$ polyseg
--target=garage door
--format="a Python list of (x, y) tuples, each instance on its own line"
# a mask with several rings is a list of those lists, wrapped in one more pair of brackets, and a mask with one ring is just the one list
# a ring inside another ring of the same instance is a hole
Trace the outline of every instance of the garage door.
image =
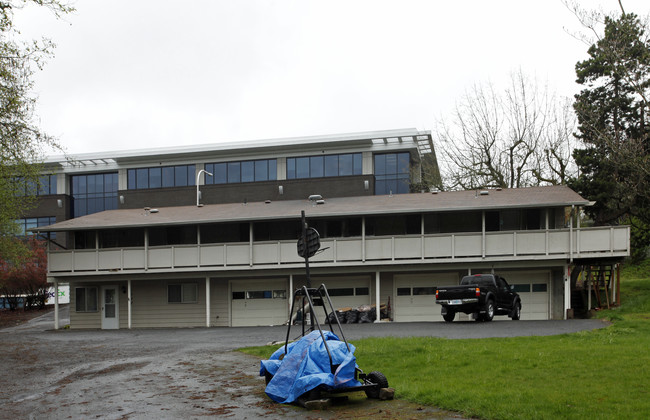
[(356, 308), (362, 305), (366, 305), (370, 304), (370, 290), (369, 286), (370, 278), (367, 276), (356, 276), (358, 277), (338, 278), (334, 279), (328, 278), (323, 280), (319, 279), (318, 284), (324, 283), (326, 286), (335, 309), (346, 308)]
[(440, 314), (441, 308), (435, 302), (435, 291), (437, 287), (447, 285), (457, 285), (459, 281), (457, 273), (433, 273), (431, 274), (416, 274), (395, 275), (394, 278), (395, 289), (393, 293), (394, 298), (393, 317), (396, 322), (433, 321), (444, 321)]
[(520, 295), (522, 303), (521, 320), (545, 320), (549, 319), (550, 307), (550, 273), (546, 271), (543, 272), (523, 272), (503, 273), (503, 277), (507, 280), (509, 284), (514, 285), (515, 291)]
[(232, 295), (231, 296), (232, 326), (250, 326), (273, 325), (282, 325), (287, 321), (288, 317), (287, 284), (287, 280), (267, 280), (263, 281), (255, 280), (239, 280), (231, 282)]

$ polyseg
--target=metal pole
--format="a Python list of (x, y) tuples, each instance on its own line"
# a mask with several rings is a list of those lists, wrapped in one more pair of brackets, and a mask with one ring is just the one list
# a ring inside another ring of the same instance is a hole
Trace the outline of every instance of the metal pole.
[(306, 279), (307, 289), (312, 287), (310, 278), (310, 274), (309, 259), (307, 249), (307, 225), (305, 216), (305, 212), (303, 209), (301, 212), (302, 234), (302, 240), (305, 248), (305, 252), (304, 256), (306, 272)]

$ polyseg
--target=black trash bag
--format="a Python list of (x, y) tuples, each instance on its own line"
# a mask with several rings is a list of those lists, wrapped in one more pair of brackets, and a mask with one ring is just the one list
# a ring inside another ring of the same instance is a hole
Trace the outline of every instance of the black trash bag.
[(330, 312), (328, 315), (328, 322), (331, 324), (335, 324), (337, 321), (337, 316), (336, 312)]
[(355, 309), (349, 310), (351, 311), (346, 312), (346, 323), (348, 324), (357, 323), (358, 321), (359, 315), (359, 311)]
[(359, 323), (371, 323), (375, 321), (376, 317), (376, 312), (375, 308), (373, 308), (368, 311), (360, 312), (359, 317)]
[(338, 310), (340, 311), (336, 311), (337, 317), (338, 315), (339, 323), (341, 323), (342, 324), (346, 322), (346, 317), (345, 312)]

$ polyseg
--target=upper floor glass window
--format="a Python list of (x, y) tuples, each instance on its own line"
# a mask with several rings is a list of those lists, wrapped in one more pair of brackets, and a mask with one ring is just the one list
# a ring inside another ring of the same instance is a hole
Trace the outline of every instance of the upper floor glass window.
[(195, 186), (196, 169), (194, 164), (189, 165), (182, 165), (159, 167), (128, 169), (127, 174), (128, 183), (127, 185), (128, 189), (147, 189), (190, 186)]
[(407, 152), (401, 152), (399, 153), (394, 153), (378, 154), (374, 155), (375, 191), (375, 195), (397, 194), (408, 193), (410, 186), (410, 154)]
[[(17, 222), (20, 230), (18, 234), (20, 236), (34, 235), (29, 229), (46, 226), (56, 223), (56, 217), (43, 217), (27, 218), (19, 219), (15, 222)], [(52, 232), (50, 237), (54, 238), (56, 233)]]
[(102, 211), (116, 209), (118, 201), (118, 175), (116, 171), (111, 173), (105, 173), (81, 175), (75, 175), (71, 176), (72, 205), (72, 217), (78, 217)]
[(213, 174), (213, 177), (205, 176), (205, 184), (215, 184), (238, 183), (277, 180), (277, 159), (263, 159), (261, 160), (224, 162), (220, 163), (211, 163), (205, 164), (205, 170)]
[(41, 175), (36, 182), (29, 180), (25, 182), (24, 178), (16, 178), (17, 185), (17, 195), (21, 196), (26, 195), (52, 195), (57, 194), (57, 175)]
[(313, 178), (358, 175), (362, 174), (362, 153), (352, 153), (350, 154), (338, 154), (334, 155), (287, 158), (287, 179)]

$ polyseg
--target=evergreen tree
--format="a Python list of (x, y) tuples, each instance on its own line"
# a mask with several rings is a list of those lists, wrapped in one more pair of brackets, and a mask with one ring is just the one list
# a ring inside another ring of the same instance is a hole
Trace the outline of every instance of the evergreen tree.
[(619, 18), (605, 17), (604, 33), (588, 50), (589, 58), (576, 64), (577, 82), (585, 88), (576, 96), (574, 107), (578, 120), (578, 136), (586, 147), (574, 150), (574, 156), (580, 175), (569, 184), (585, 197), (596, 202), (594, 206), (587, 209), (597, 225), (620, 222), (634, 216), (647, 223), (649, 219), (650, 189), (650, 128), (648, 124), (650, 88), (650, 44), (646, 27), (635, 14), (623, 12)]

